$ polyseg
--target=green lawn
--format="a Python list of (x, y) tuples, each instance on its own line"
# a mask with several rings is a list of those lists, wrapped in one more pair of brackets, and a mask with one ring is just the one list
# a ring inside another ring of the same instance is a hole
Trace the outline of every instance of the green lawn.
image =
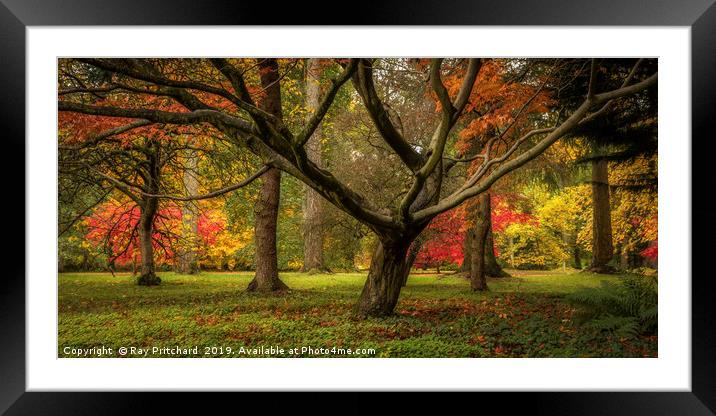
[[(357, 299), (365, 279), (365, 274), (310, 275), (298, 273), (282, 273), (281, 278), (293, 290), (277, 294), (260, 294), (244, 292), (252, 273), (219, 273), (205, 272), (195, 277), (162, 272), (162, 284), (157, 287), (138, 287), (128, 274), (113, 276), (102, 273), (59, 274), (59, 357), (71, 357), (93, 348), (113, 349), (107, 356), (118, 356), (119, 347), (136, 347), (124, 356), (171, 357), (187, 356), (244, 357), (267, 356), (305, 357), (354, 357), (346, 349), (359, 350), (360, 357), (632, 357), (657, 356), (657, 337), (643, 337), (629, 341), (584, 329), (573, 321), (574, 308), (563, 301), (564, 295), (584, 286), (598, 287), (601, 280), (615, 280), (619, 277), (574, 273), (516, 272), (515, 277), (489, 280), (490, 292), (473, 294), (466, 279), (457, 275), (414, 274), (402, 292), (394, 317), (360, 320), (353, 317), (351, 309)], [(252, 349), (284, 348), (283, 354), (263, 353)], [(176, 352), (167, 348), (190, 349)], [(98, 356), (91, 349), (87, 356)], [(312, 347), (313, 353), (301, 349)], [(321, 354), (320, 347), (330, 353)], [(161, 349), (152, 353), (152, 346)]]

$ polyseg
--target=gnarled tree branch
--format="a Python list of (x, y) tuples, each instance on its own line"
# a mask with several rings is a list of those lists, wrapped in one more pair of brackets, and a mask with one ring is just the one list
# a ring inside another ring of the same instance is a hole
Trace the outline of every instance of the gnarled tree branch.
[(389, 116), (377, 94), (373, 81), (372, 70), (372, 61), (365, 59), (360, 59), (358, 63), (356, 71), (352, 78), (354, 86), (359, 94), (374, 124), (384, 140), (405, 164), (411, 171), (417, 171), (422, 163), (422, 156), (409, 144), (395, 127), (391, 121)]

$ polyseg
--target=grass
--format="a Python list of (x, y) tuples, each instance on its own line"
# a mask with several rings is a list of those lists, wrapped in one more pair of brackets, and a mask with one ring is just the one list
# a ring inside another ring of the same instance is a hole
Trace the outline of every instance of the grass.
[(119, 347), (132, 348), (125, 357), (356, 357), (654, 357), (658, 353), (656, 336), (627, 340), (588, 330), (573, 321), (574, 309), (563, 300), (564, 296), (581, 287), (599, 287), (602, 280), (616, 280), (620, 277), (577, 273), (565, 274), (516, 272), (515, 277), (489, 280), (490, 292), (470, 292), (468, 280), (458, 275), (414, 274), (403, 290), (394, 316), (359, 320), (351, 312), (365, 279), (365, 274), (310, 275), (299, 273), (282, 273), (281, 278), (292, 290), (274, 295), (244, 292), (252, 273), (203, 273), (197, 276), (161, 273), (162, 285), (155, 287), (138, 287), (130, 275), (119, 273), (116, 277), (103, 273), (60, 274), (58, 289), (58, 357), (98, 356), (96, 348), (105, 347), (105, 356), (119, 357)]

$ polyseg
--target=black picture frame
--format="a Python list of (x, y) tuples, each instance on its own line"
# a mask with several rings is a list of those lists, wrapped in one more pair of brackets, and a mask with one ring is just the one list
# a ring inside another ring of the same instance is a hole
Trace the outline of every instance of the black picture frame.
[[(238, 1), (229, 2), (178, 0), (135, 0), (120, 2), (81, 0), (0, 0), (0, 50), (4, 61), (0, 65), (0, 79), (3, 149), (9, 157), (3, 163), (3, 193), (14, 201), (4, 203), (11, 221), (6, 221), (6, 260), (3, 264), (4, 275), (0, 283), (0, 411), (13, 415), (38, 414), (124, 414), (137, 411), (166, 414), (169, 401), (174, 406), (197, 402), (241, 406), (244, 399), (229, 398), (209, 399), (183, 394), (153, 396), (137, 393), (25, 393), (25, 264), (15, 259), (25, 258), (25, 184), (17, 174), (25, 171), (25, 26), (60, 25), (312, 25), (317, 24), (366, 25), (491, 25), (690, 26), (692, 39), (692, 190), (708, 189), (713, 175), (710, 166), (711, 153), (703, 147), (714, 142), (711, 124), (716, 103), (716, 37), (716, 7), (713, 0), (668, 1), (604, 0), (597, 2), (584, 0), (458, 1), (447, 3), (404, 0), (352, 6), (320, 1), (309, 3), (281, 4), (280, 9), (270, 2)], [(692, 194), (692, 223), (699, 223), (699, 234), (692, 237), (692, 275), (701, 277), (692, 279), (692, 392), (480, 393), (480, 408), (496, 403), (504, 414), (520, 408), (531, 413), (597, 415), (641, 414), (650, 415), (713, 415), (716, 407), (716, 328), (709, 273), (703, 266), (715, 244), (706, 238), (700, 242), (695, 239), (701, 235), (713, 236), (715, 231), (706, 192)], [(449, 412), (458, 403), (452, 399), (429, 400), (420, 397), (410, 400), (398, 399), (382, 409), (439, 406), (443, 412)], [(350, 396), (346, 410), (366, 413), (372, 409), (372, 400)], [(295, 399), (280, 401), (263, 399), (270, 409), (297, 404)], [(315, 405), (316, 399), (311, 396), (301, 400)], [(684, 275), (673, 278), (690, 278), (686, 266)]]

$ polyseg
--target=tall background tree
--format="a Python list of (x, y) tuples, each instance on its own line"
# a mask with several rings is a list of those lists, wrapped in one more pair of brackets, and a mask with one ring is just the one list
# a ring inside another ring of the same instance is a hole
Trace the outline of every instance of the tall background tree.
[[(177, 256), (176, 267), (177, 272), (183, 274), (194, 274), (199, 272), (199, 265), (197, 257), (198, 243), (198, 232), (199, 208), (196, 201), (185, 201), (182, 207), (182, 232), (183, 244)], [(185, 163), (183, 175), (183, 184), (186, 190), (189, 195), (197, 195), (199, 192), (199, 173), (198, 169), (199, 163), (199, 157), (195, 151), (188, 149), (184, 154)]]
[[(618, 102), (612, 102), (600, 109), (599, 116), (582, 125), (571, 134), (575, 137), (587, 139), (592, 151), (581, 160), (591, 164), (592, 213), (592, 260), (588, 270), (598, 273), (612, 273), (616, 268), (611, 264), (614, 254), (611, 211), (609, 175), (609, 163), (616, 161), (627, 161), (642, 155), (653, 155), (656, 150), (656, 125), (647, 121), (656, 119), (657, 108), (656, 89), (652, 88)], [(640, 59), (635, 63), (631, 60), (622, 59), (604, 60), (592, 61), (593, 72), (596, 82), (613, 88), (623, 85), (624, 77), (635, 76), (651, 73), (657, 69), (655, 60)], [(578, 91), (567, 85), (557, 93), (562, 96), (567, 106), (574, 105), (578, 100)]]
[[(304, 216), (304, 259), (302, 271), (313, 272), (323, 272), (328, 271), (324, 261), (323, 249), (324, 241), (324, 227), (325, 213), (323, 197), (306, 185)], [(320, 106), (322, 69), (321, 61), (317, 58), (306, 59), (306, 107), (309, 115), (314, 114)], [(319, 168), (323, 167), (322, 144), (322, 126), (318, 125), (306, 144), (307, 157)]]
[[(255, 234), (256, 254), (256, 273), (254, 278), (248, 286), (248, 291), (270, 291), (283, 290), (288, 288), (280, 279), (278, 275), (277, 245), (276, 237), (281, 180), (281, 171), (277, 168), (271, 166), (261, 177), (261, 189), (254, 208), (256, 220)], [(279, 79), (279, 68), (277, 59), (258, 59), (258, 65), (263, 94), (259, 101), (257, 108), (269, 116), (278, 123), (282, 123), (281, 91)], [(254, 104), (249, 100), (247, 104)]]

